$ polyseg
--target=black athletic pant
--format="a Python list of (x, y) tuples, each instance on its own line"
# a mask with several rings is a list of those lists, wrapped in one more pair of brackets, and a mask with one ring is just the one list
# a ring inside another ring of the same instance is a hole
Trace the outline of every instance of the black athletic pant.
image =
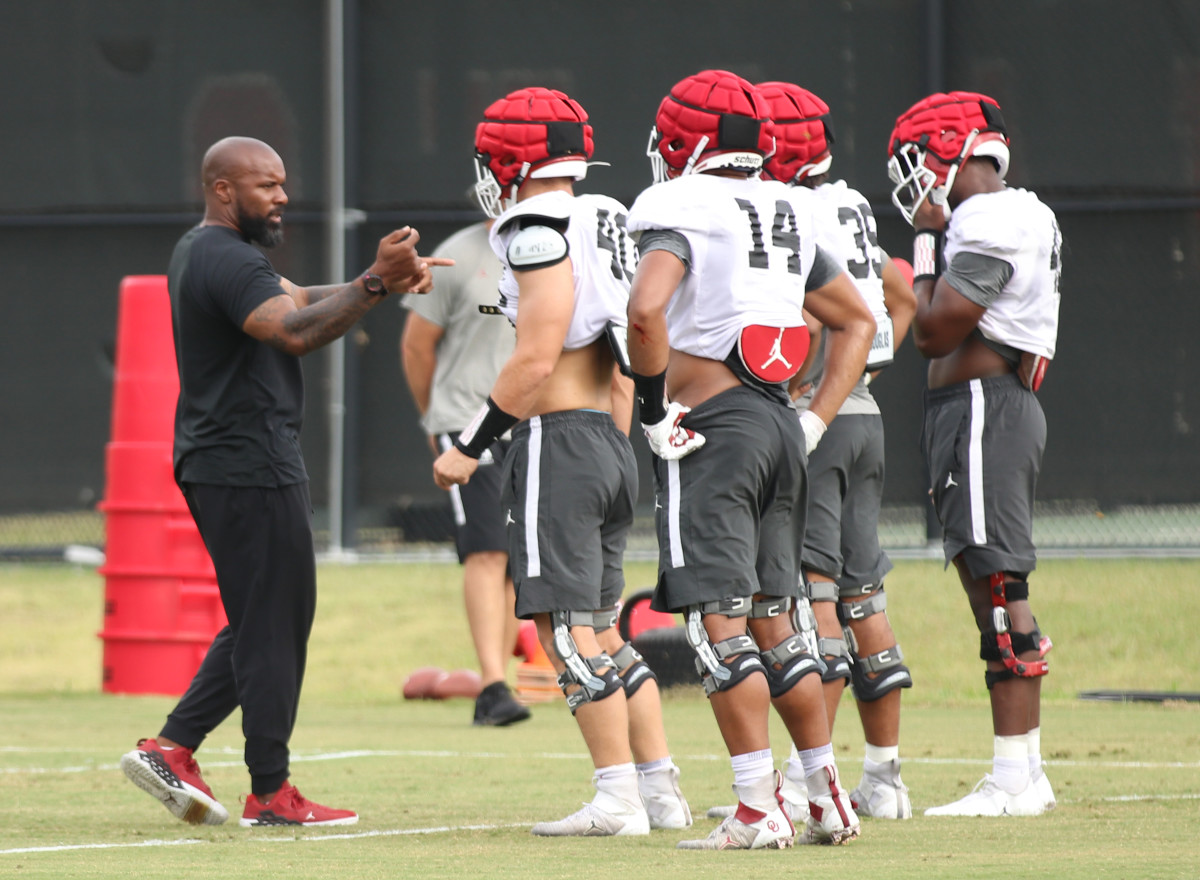
[(247, 763), (254, 795), (274, 793), (289, 776), (288, 741), (293, 730), (306, 661), (307, 643), (315, 613), (316, 577), (308, 484), (303, 483), (276, 489), (185, 484), (184, 496), (215, 566), (219, 589), (229, 624), (217, 634), (191, 684), (167, 720), (160, 735), (194, 749), (240, 705)]

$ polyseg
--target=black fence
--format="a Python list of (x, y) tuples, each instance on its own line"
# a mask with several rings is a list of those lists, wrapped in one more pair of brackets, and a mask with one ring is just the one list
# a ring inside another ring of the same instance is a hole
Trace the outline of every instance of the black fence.
[[(832, 107), (837, 137), (834, 171), (866, 194), (878, 213), (882, 243), (894, 255), (909, 256), (912, 236), (889, 202), (884, 147), (895, 115), (934, 88), (961, 88), (988, 92), (1002, 104), (1013, 138), (1009, 185), (1033, 188), (1059, 213), (1065, 246), (1060, 349), (1041, 394), (1051, 429), (1039, 493), (1047, 513), (1073, 524), (1062, 544), (1113, 546), (1114, 535), (1161, 546), (1200, 546), (1191, 524), (1200, 517), (1200, 423), (1196, 386), (1200, 274), (1200, 4), (1163, 0), (1011, 0), (1005, 3), (893, 0), (579, 5), (545, 0), (532, 15), (480, 0), (422, 5), (373, 0), (346, 1), (347, 202), (363, 221), (348, 233), (348, 267), (333, 270), (326, 259), (327, 3), (316, 0), (46, 0), (0, 9), (0, 106), (9, 136), (0, 141), (6, 181), (0, 192), (0, 289), (5, 317), (0, 328), (0, 547), (94, 542), (109, 427), (118, 282), (125, 275), (163, 273), (174, 240), (201, 215), (196, 171), (204, 148), (225, 134), (248, 134), (270, 141), (286, 160), (291, 201), (288, 242), (271, 255), (282, 274), (307, 284), (367, 266), (379, 236), (399, 224), (417, 225), (426, 249), (474, 218), (461, 202), (472, 172), (472, 131), (483, 107), (512, 88), (533, 84), (562, 87), (587, 107), (596, 131), (598, 167), (583, 185), (629, 202), (651, 181), (644, 148), (658, 102), (676, 80), (703, 67), (727, 67), (753, 80), (795, 80), (823, 96)], [(345, 545), (433, 539), (445, 530), (444, 499), (429, 479), (428, 454), (399, 366), (400, 307), (376, 308), (347, 339)], [(917, 448), (924, 364), (909, 346), (875, 386), (888, 430), (888, 503), (901, 543), (922, 542), (925, 493)], [(320, 522), (328, 522), (329, 359), (320, 352), (307, 358), (308, 416), (303, 438)], [(650, 488), (646, 449), (638, 440), (645, 500)]]

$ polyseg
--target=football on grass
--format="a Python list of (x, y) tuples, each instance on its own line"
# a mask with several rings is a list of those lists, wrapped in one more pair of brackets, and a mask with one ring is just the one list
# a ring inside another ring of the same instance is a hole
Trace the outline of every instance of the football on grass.
[(403, 695), (405, 699), (427, 699), (433, 697), (433, 690), (438, 681), (448, 675), (446, 671), (438, 667), (429, 666), (419, 668), (409, 675), (403, 686)]
[(432, 688), (431, 696), (436, 699), (455, 698), (461, 697), (474, 699), (479, 695), (482, 689), (482, 683), (479, 674), (471, 670), (465, 669), (458, 669), (447, 674), (435, 681)]

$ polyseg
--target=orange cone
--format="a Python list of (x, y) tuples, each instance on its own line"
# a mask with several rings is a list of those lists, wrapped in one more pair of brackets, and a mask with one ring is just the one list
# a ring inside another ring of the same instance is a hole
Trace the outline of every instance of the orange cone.
[(531, 621), (523, 621), (520, 626), (515, 655), (525, 657), (525, 661), (518, 665), (516, 694), (518, 701), (523, 705), (548, 702), (558, 699), (564, 699), (562, 692), (557, 683), (557, 675), (537, 636), (536, 625)]

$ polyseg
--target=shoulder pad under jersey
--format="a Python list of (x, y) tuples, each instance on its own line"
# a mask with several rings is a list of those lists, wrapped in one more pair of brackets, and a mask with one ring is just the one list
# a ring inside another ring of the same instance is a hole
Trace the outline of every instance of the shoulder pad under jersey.
[(575, 198), (564, 192), (552, 192), (542, 194), (521, 202), (504, 212), (496, 221), (495, 231), (502, 233), (510, 228), (541, 224), (565, 231), (569, 224)]
[(509, 241), (507, 251), (507, 259), (509, 267), (515, 271), (525, 271), (550, 267), (566, 259), (569, 254), (569, 244), (562, 232), (549, 226), (537, 224), (525, 226), (515, 233)]

